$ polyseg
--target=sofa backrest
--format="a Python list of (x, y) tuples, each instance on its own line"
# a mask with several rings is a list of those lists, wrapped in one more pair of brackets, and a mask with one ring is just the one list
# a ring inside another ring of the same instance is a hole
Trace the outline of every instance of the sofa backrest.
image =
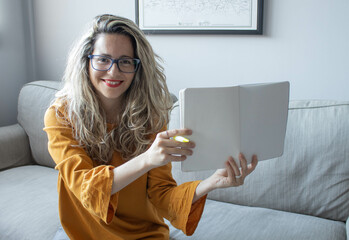
[[(23, 127), (29, 138), (30, 146), (33, 159), (37, 164), (50, 167), (55, 167), (55, 163), (52, 159), (48, 151), (48, 147), (47, 145), (48, 141), (46, 132), (43, 131), (44, 125), (44, 116), (47, 109), (55, 98), (55, 94), (61, 87), (61, 82), (55, 81), (36, 81), (27, 84), (20, 90), (18, 105), (18, 114), (17, 119), (19, 124)], [(171, 94), (173, 102), (178, 101), (175, 95)]]
[(56, 166), (48, 151), (47, 142), (47, 134), (43, 131), (44, 125), (44, 115), (54, 98), (55, 94), (60, 88), (60, 82), (54, 81), (36, 81), (26, 84), (20, 91), (18, 103), (18, 114), (17, 119), (19, 124), (23, 127), (29, 138), (30, 146), (33, 159), (37, 164), (50, 167)]
[[(237, 204), (258, 207), (263, 207), (291, 212), (306, 214), (345, 222), (349, 215), (349, 102), (333, 101), (291, 101), (289, 105), (289, 111), (284, 153), (281, 157), (260, 162), (254, 172), (247, 177), (244, 185), (236, 188), (220, 189), (210, 193), (207, 198)], [(215, 171), (189, 172), (181, 172), (179, 163), (174, 163), (172, 173), (178, 183), (195, 180), (201, 180), (211, 175)], [(179, 128), (179, 112), (177, 106), (172, 113), (169, 128)]]

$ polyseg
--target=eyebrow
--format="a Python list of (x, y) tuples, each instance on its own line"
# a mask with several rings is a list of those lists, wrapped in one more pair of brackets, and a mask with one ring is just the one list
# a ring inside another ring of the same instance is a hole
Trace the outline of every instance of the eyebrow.
[[(100, 55), (108, 57), (113, 58), (110, 54), (102, 53), (98, 54), (95, 55)], [(126, 55), (122, 55), (118, 58), (133, 58), (133, 57)]]

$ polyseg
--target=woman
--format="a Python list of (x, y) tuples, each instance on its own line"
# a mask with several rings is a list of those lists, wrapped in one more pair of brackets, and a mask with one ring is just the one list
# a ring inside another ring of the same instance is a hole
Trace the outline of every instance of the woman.
[(45, 130), (49, 138), (48, 148), (59, 172), (58, 183), (60, 220), (66, 234), (72, 239), (169, 239), (168, 226), (163, 222), (163, 217), (167, 218), (172, 224), (188, 235), (192, 235), (200, 219), (208, 192), (214, 189), (241, 185), (247, 175), (253, 171), (257, 163), (257, 157), (253, 158), (252, 164), (248, 166), (242, 154), (240, 158), (242, 168), (239, 169), (231, 156), (226, 163), (226, 169), (218, 170), (206, 180), (190, 182), (177, 186), (171, 175), (171, 161), (184, 161), (187, 156), (192, 154), (195, 146), (193, 142), (185, 143), (177, 142), (171, 138), (177, 135), (191, 135), (191, 130), (187, 129), (166, 130), (172, 103), (165, 81), (162, 67), (158, 64), (157, 57), (140, 29), (131, 20), (111, 15), (96, 16), (90, 29), (75, 46), (70, 53), (64, 77), (64, 88), (56, 94), (56, 100), (45, 113)]

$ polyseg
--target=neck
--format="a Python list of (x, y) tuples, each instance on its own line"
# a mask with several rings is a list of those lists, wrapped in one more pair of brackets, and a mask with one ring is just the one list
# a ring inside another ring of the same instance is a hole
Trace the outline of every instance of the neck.
[(107, 123), (116, 123), (116, 122), (118, 118), (121, 113), (121, 109), (122, 103), (121, 99), (117, 101), (101, 101), (102, 103), (102, 107), (104, 110), (106, 115), (106, 119)]

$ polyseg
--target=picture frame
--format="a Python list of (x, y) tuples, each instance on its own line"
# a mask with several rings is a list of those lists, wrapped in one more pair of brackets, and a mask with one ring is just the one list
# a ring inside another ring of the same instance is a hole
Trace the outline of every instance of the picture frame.
[(203, 0), (135, 0), (136, 7), (136, 23), (144, 33), (149, 34), (256, 34), (258, 35), (263, 34), (263, 10), (264, 0), (209, 0), (211, 1)]

